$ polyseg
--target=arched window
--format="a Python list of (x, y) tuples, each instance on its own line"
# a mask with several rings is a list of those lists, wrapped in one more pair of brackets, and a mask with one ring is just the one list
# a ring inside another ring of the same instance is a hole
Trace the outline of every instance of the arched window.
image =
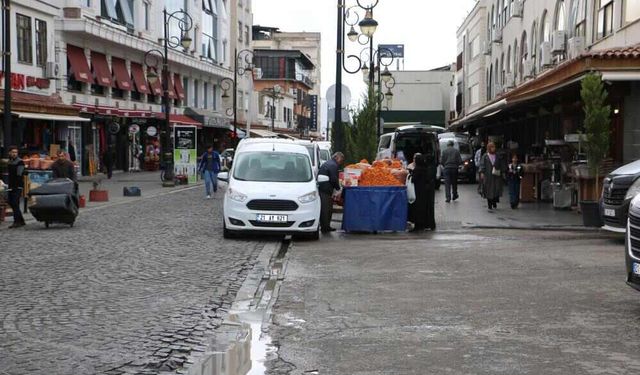
[(504, 86), (505, 80), (505, 58), (504, 51), (501, 56), (500, 63), (500, 76), (499, 83)]
[(531, 58), (533, 62), (534, 69), (537, 68), (537, 60), (538, 54), (537, 52), (539, 47), (538, 42), (538, 31), (537, 24), (538, 23), (534, 22), (532, 27), (531, 34), (531, 39), (530, 50)]
[(487, 88), (486, 95), (488, 99), (492, 98), (492, 78), (493, 66), (492, 64), (487, 72), (486, 87)]
[(573, 36), (586, 36), (586, 4), (585, 0), (572, 0), (570, 20), (571, 31)]
[(511, 73), (511, 56), (512, 50), (510, 45), (508, 48), (506, 59), (506, 64), (505, 69), (506, 73)]
[(501, 13), (502, 5), (502, 1), (504, 0), (498, 0), (496, 7), (496, 20), (497, 28), (502, 28), (502, 11)]
[(509, 8), (510, 0), (504, 0), (503, 7), (503, 26), (505, 26), (508, 20), (509, 16)]
[(494, 96), (497, 94), (495, 88), (499, 83), (500, 82), (499, 77), (500, 77), (499, 70), (499, 60), (496, 59), (494, 67), (494, 77), (493, 75), (494, 83), (494, 88), (493, 92)]
[(520, 63), (519, 72), (520, 70), (520, 77), (524, 80), (525, 73), (524, 70), (524, 65), (528, 58), (528, 45), (527, 34), (525, 30), (522, 35), (521, 42)]
[(519, 52), (518, 45), (518, 40), (516, 39), (514, 43), (513, 53), (512, 58), (512, 63), (511, 63), (513, 75), (514, 75), (514, 82), (517, 82), (518, 74), (519, 71), (518, 66), (519, 59), (518, 56)]
[(514, 12), (515, 0), (510, 0), (509, 7), (509, 17), (513, 17)]
[(551, 42), (551, 32), (552, 34), (551, 25), (551, 18), (546, 10), (545, 10), (542, 17), (540, 25), (540, 44), (538, 48), (539, 52), (538, 51), (539, 56), (538, 61), (538, 67), (541, 72), (544, 67), (543, 64), (542, 47), (542, 43), (547, 42)]
[(565, 4), (564, 0), (559, 0), (557, 4), (556, 11), (555, 26), (555, 30), (566, 30), (566, 13)]

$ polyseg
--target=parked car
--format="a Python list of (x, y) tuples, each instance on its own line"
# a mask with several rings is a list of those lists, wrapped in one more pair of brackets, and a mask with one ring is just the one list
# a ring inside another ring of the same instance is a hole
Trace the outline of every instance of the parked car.
[(637, 194), (630, 204), (628, 215), (626, 233), (626, 249), (625, 253), (627, 277), (627, 283), (635, 289), (640, 290), (640, 194)]
[(454, 147), (460, 152), (463, 163), (458, 169), (458, 179), (474, 183), (476, 180), (476, 168), (474, 158), (474, 154), (471, 145), (467, 141), (462, 138), (456, 137), (448, 138), (439, 138), (440, 149), (442, 153), (448, 146), (448, 141), (454, 141)]
[(603, 228), (610, 231), (621, 233), (625, 233), (630, 201), (640, 192), (640, 160), (628, 164), (623, 166), (610, 173), (604, 180), (602, 198), (602, 210), (604, 226)]
[(297, 140), (293, 143), (304, 146), (307, 150), (309, 154), (311, 160), (312, 168), (314, 173), (314, 177), (318, 175), (319, 168), (321, 163), (320, 162), (320, 150), (318, 144), (305, 140)]
[(305, 146), (297, 144), (290, 140), (277, 139), (243, 140), (238, 147), (231, 171), (219, 173), (219, 179), (228, 183), (223, 203), (223, 234), (226, 239), (242, 234), (257, 232), (272, 234), (294, 235), (316, 240), (319, 236), (320, 201), (317, 186), (318, 182), (329, 181), (327, 176), (314, 177), (308, 150)]
[(331, 142), (325, 141), (319, 141), (321, 142), (316, 142), (318, 145), (320, 152), (320, 165), (321, 165), (325, 162), (331, 159), (332, 153), (331, 146)]

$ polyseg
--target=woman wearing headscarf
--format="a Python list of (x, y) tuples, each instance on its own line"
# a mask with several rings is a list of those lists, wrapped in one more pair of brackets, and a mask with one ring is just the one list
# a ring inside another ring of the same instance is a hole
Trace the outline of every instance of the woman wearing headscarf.
[(435, 216), (435, 202), (434, 204), (435, 192), (436, 166), (431, 155), (426, 155), (416, 154), (414, 157), (415, 166), (411, 172), (411, 177), (415, 188), (416, 200), (410, 207), (410, 218), (414, 225), (413, 231), (421, 231), (427, 228), (434, 230), (436, 229)]
[(495, 143), (491, 142), (487, 145), (487, 151), (481, 160), (479, 167), (481, 182), (483, 185), (483, 190), (484, 196), (487, 200), (489, 210), (497, 208), (497, 204), (502, 195), (504, 184), (504, 179), (506, 168), (506, 163), (496, 152), (496, 148)]

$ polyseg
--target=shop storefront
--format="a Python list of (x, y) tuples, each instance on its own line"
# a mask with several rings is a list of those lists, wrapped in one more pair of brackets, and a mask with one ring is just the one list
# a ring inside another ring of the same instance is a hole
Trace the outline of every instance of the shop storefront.
[(233, 144), (232, 139), (233, 127), (229, 119), (215, 112), (193, 108), (185, 108), (185, 114), (202, 124), (202, 128), (198, 133), (197, 147), (198, 155), (202, 155), (208, 145), (212, 145), (221, 151), (229, 147)]

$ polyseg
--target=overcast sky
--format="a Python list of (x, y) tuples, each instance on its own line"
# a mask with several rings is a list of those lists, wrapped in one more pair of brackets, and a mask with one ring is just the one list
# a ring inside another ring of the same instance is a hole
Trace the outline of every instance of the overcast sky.
[[(405, 70), (426, 70), (449, 64), (456, 60), (456, 31), (468, 13), (472, 10), (475, 0), (380, 0), (379, 5), (375, 8), (374, 17), (379, 23), (379, 28), (374, 37), (375, 44), (405, 44)], [(322, 98), (328, 88), (335, 83), (335, 65), (337, 0), (253, 0), (254, 24), (277, 27), (284, 31), (297, 31), (322, 32)], [(349, 87), (353, 94), (352, 104), (355, 104), (365, 89), (361, 74), (353, 75), (343, 73), (343, 83)], [(356, 43), (352, 43), (347, 40), (347, 53), (359, 54), (363, 47)], [(347, 0), (347, 6), (356, 4), (355, 0)], [(363, 5), (370, 4), (372, 0), (360, 0)]]

